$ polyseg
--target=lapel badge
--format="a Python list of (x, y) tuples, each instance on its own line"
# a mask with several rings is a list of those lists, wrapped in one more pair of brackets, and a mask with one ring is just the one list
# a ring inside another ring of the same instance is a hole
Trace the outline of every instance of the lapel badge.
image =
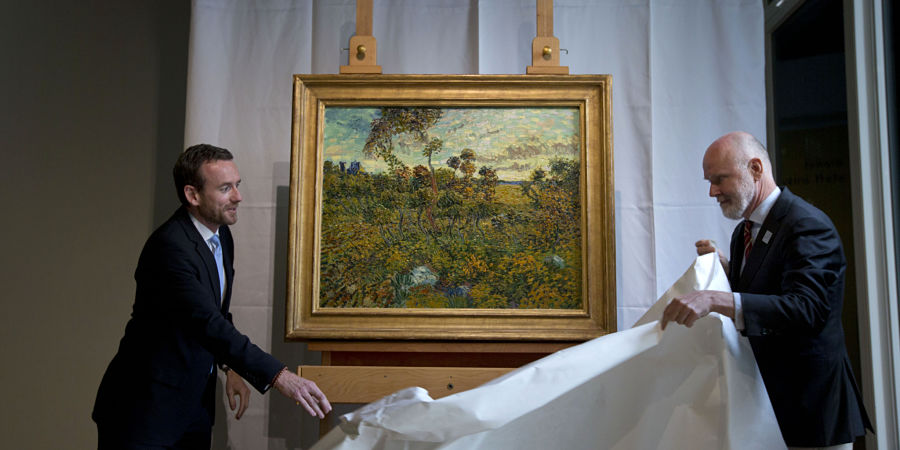
[(762, 240), (763, 243), (768, 244), (772, 236), (772, 232), (768, 230), (766, 230)]

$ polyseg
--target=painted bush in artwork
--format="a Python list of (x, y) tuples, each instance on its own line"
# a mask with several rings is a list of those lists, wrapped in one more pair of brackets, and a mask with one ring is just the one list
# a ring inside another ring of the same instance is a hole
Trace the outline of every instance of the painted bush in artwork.
[(425, 107), (329, 107), (325, 109), (319, 300), (320, 307), (358, 308), (582, 309), (582, 284), (579, 109), (573, 107), (507, 108), (503, 107), (451, 108)]

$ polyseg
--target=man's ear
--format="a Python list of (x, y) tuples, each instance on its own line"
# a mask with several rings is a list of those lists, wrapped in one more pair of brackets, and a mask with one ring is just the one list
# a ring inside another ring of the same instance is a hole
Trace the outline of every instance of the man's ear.
[(751, 158), (748, 163), (748, 168), (755, 181), (761, 180), (763, 174), (764, 168), (762, 161), (758, 158)]
[(195, 206), (199, 206), (199, 192), (195, 186), (189, 185), (185, 185), (183, 189), (185, 197), (189, 204)]

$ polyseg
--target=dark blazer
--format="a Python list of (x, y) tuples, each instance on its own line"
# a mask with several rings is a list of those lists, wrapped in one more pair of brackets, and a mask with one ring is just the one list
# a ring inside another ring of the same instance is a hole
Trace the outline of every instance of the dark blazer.
[(204, 409), (212, 415), (214, 398), (202, 398), (215, 364), (227, 364), (262, 394), (284, 365), (253, 344), (233, 326), (229, 309), (233, 278), (234, 245), (228, 226), (222, 226), (219, 230), (226, 276), (226, 294), (221, 301), (217, 267), (212, 253), (191, 221), (188, 212), (182, 207), (149, 237), (141, 253), (135, 274), (136, 292), (132, 313), (117, 353), (109, 365), (99, 388), (92, 416), (101, 430), (114, 430), (120, 438), (133, 442), (158, 445), (169, 445), (175, 442)]
[(749, 339), (785, 441), (790, 446), (819, 447), (851, 442), (871, 426), (854, 379), (845, 346), (841, 317), (846, 263), (839, 236), (831, 220), (821, 211), (792, 193), (785, 187), (760, 228), (742, 275), (740, 270), (743, 257), (743, 224), (737, 225), (731, 240), (731, 260), (729, 278), (732, 290), (741, 294), (745, 326), (743, 332)]

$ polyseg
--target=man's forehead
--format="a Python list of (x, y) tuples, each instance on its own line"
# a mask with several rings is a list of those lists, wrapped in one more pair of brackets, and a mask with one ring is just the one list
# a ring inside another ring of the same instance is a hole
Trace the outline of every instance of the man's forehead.
[(713, 145), (708, 149), (704, 155), (703, 162), (704, 167), (708, 166), (724, 166), (731, 165), (735, 157), (734, 151), (726, 148), (720, 145)]
[(726, 158), (709, 158), (705, 157), (702, 164), (704, 173), (704, 179), (710, 179), (717, 176), (726, 175), (732, 171), (734, 167)]
[(227, 170), (232, 169), (236, 171), (237, 169), (236, 165), (233, 160), (210, 160), (203, 163), (202, 169), (213, 171), (214, 170)]
[(728, 174), (727, 172), (721, 171), (712, 170), (708, 169), (704, 169), (704, 179), (707, 180), (712, 181), (713, 179), (720, 178)]
[(240, 181), (240, 176), (236, 164), (231, 160), (217, 160), (213, 161), (207, 161), (201, 166), (201, 170), (204, 174), (204, 178), (208, 178), (212, 181), (219, 183), (238, 182)]

